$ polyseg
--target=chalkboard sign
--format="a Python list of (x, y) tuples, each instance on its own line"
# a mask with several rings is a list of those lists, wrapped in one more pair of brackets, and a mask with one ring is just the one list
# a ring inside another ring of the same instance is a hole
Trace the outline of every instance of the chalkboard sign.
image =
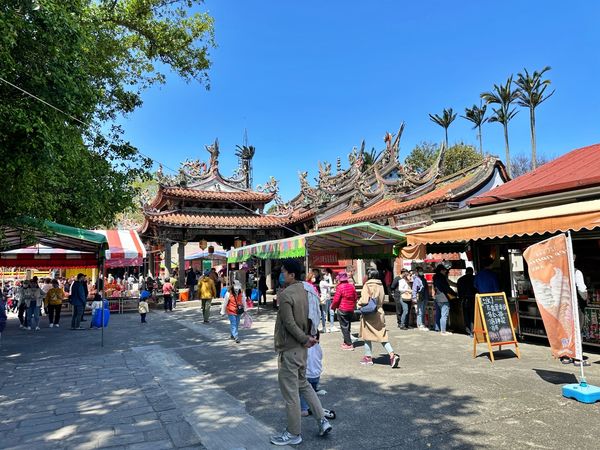
[(492, 346), (498, 346), (501, 351), (502, 345), (513, 344), (515, 345), (517, 357), (520, 358), (520, 353), (516, 339), (509, 308), (505, 293), (500, 293), (477, 294), (475, 304), (473, 356), (476, 357), (476, 349), (477, 343), (487, 343), (491, 361), (494, 362)]
[(480, 295), (479, 297), (484, 319), (487, 326), (487, 332), (491, 343), (508, 342), (513, 341), (513, 332), (511, 324), (510, 313), (505, 299), (504, 292), (502, 295), (496, 294), (490, 294)]

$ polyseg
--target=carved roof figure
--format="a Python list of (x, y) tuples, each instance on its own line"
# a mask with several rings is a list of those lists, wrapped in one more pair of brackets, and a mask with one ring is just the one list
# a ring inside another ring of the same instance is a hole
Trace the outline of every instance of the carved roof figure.
[(396, 135), (386, 132), (384, 136), (385, 147), (378, 153), (374, 149), (368, 154), (369, 164), (365, 165), (365, 140), (361, 142), (360, 148), (354, 147), (348, 155), (349, 168), (343, 171), (338, 157), (337, 173), (331, 174), (329, 165), (319, 163), (319, 174), (316, 187), (311, 186), (307, 179), (307, 172), (300, 172), (300, 194), (289, 202), (297, 209), (310, 208), (316, 213), (316, 225), (332, 226), (344, 223), (352, 223), (356, 220), (364, 218), (362, 211), (374, 207), (373, 213), (369, 213), (368, 220), (375, 220), (380, 209), (385, 216), (389, 209), (372, 206), (393, 201), (393, 211), (397, 210), (400, 203), (407, 208), (418, 207), (427, 204), (417, 201), (422, 196), (432, 195), (440, 202), (459, 197), (465, 192), (483, 188), (484, 181), (489, 180), (493, 173), (504, 173), (502, 164), (493, 158), (470, 169), (470, 177), (458, 174), (456, 185), (451, 191), (443, 191), (444, 195), (433, 194), (443, 187), (446, 179), (441, 176), (446, 149), (442, 148), (436, 160), (429, 169), (420, 173), (409, 166), (399, 163), (399, 143), (405, 127), (402, 122)]
[(215, 174), (218, 169), (219, 146), (218, 139), (217, 137), (212, 145), (205, 146), (206, 150), (210, 153), (210, 158), (208, 167), (207, 171)]

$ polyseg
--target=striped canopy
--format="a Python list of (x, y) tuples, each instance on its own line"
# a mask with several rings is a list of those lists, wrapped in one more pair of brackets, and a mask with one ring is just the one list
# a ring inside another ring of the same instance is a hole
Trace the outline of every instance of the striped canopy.
[(391, 257), (394, 253), (394, 246), (406, 244), (405, 234), (392, 228), (367, 222), (357, 224), (327, 229), (284, 239), (264, 242), (234, 249), (229, 252), (228, 262), (242, 262), (254, 257), (262, 259), (281, 259), (303, 257), (312, 252), (325, 251), (336, 251), (341, 259), (358, 259)]
[(94, 232), (105, 236), (108, 242), (108, 249), (105, 253), (106, 262), (105, 263), (107, 268), (134, 266), (141, 266), (143, 263), (143, 259), (146, 255), (146, 250), (136, 230), (94, 230)]

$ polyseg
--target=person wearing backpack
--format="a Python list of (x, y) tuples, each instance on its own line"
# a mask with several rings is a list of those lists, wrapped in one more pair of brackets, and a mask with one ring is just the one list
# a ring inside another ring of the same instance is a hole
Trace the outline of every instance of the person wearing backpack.
[(424, 271), (422, 267), (417, 267), (413, 279), (412, 292), (413, 300), (417, 305), (417, 328), (421, 331), (429, 331), (429, 329), (425, 323), (425, 312), (429, 299), (429, 286), (424, 274)]
[(228, 292), (227, 297), (225, 310), (230, 322), (230, 339), (235, 340), (236, 343), (240, 343), (239, 334), (238, 329), (239, 331), (240, 316), (245, 312), (246, 298), (240, 283), (236, 280), (233, 286), (231, 286)]
[(389, 355), (390, 365), (393, 369), (398, 367), (400, 358), (399, 355), (395, 354), (389, 340), (385, 324), (385, 314), (383, 310), (383, 304), (385, 296), (383, 285), (379, 277), (379, 271), (374, 268), (370, 268), (367, 274), (368, 278), (362, 289), (360, 298), (358, 302), (359, 312), (361, 312), (360, 325), (360, 336), (364, 341), (364, 356), (360, 362), (363, 365), (373, 365), (372, 350), (372, 341), (380, 342)]

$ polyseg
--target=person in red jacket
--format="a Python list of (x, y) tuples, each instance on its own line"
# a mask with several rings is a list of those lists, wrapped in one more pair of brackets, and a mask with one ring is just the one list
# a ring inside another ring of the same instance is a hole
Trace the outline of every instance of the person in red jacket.
[(338, 283), (331, 308), (333, 310), (337, 310), (337, 315), (344, 341), (341, 345), (341, 349), (350, 351), (354, 350), (351, 338), (351, 320), (356, 306), (357, 298), (357, 293), (354, 285), (348, 282), (348, 274), (345, 272), (341, 272), (337, 277)]

